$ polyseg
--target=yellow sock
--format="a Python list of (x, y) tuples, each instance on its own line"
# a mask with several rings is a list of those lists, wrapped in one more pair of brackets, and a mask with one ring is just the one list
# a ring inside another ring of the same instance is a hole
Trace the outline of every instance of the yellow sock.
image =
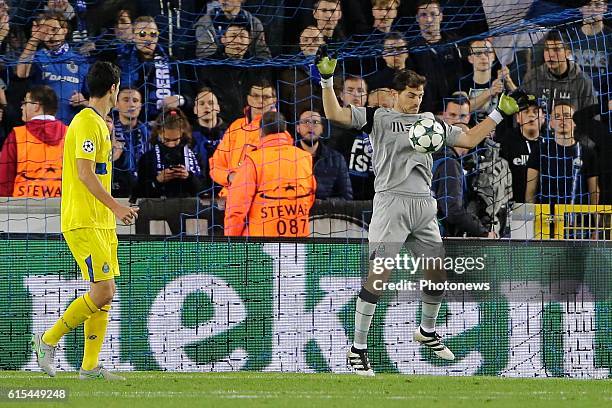
[(42, 339), (44, 343), (52, 346), (56, 346), (60, 339), (66, 334), (77, 327), (86, 320), (94, 313), (98, 311), (98, 309), (87, 292), (86, 294), (74, 300), (54, 325), (45, 332)]
[(103, 343), (108, 323), (108, 316), (111, 306), (112, 305), (105, 305), (97, 312), (91, 315), (89, 319), (85, 321), (84, 326), (85, 343), (84, 344), (84, 354), (81, 368), (85, 370), (91, 370), (98, 366), (98, 359)]

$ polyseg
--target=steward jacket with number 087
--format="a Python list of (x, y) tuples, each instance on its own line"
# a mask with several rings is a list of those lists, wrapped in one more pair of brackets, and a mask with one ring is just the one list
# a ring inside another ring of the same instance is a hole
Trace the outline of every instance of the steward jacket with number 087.
[(257, 149), (246, 154), (245, 160), (239, 168), (229, 188), (225, 213), (225, 235), (230, 236), (295, 237), (304, 237), (309, 235), (309, 213), (315, 198), (316, 184), (312, 168), (312, 158), (310, 154), (294, 146), (290, 135), (286, 132), (264, 136)]

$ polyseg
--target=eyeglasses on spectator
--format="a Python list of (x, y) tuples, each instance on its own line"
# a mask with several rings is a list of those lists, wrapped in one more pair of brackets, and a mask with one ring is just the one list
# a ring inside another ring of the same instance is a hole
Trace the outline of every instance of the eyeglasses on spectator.
[(303, 125), (312, 125), (314, 126), (323, 124), (321, 120), (310, 120), (306, 119), (304, 120), (300, 120), (299, 123)]

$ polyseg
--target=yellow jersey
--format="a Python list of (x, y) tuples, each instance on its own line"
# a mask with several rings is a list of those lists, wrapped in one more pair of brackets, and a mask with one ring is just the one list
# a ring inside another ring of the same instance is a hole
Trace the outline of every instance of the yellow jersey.
[(81, 159), (92, 160), (95, 164), (95, 173), (106, 191), (111, 192), (112, 166), (112, 145), (110, 133), (104, 119), (93, 108), (85, 108), (74, 117), (68, 128), (64, 144), (61, 207), (61, 228), (62, 232), (83, 228), (116, 229), (115, 217), (111, 210), (93, 196), (79, 178), (76, 160)]

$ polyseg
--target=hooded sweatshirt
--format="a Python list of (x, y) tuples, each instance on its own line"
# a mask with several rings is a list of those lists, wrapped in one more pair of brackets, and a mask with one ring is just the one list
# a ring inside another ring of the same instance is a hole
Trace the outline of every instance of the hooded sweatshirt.
[[(8, 136), (0, 153), (0, 196), (5, 197), (13, 196), (13, 188), (17, 170), (18, 150), (15, 131), (14, 129)], [(39, 140), (44, 143), (51, 146), (57, 146), (64, 139), (67, 129), (63, 122), (54, 118), (53, 116), (48, 115), (43, 117), (39, 116), (25, 124), (26, 129)]]
[(594, 90), (592, 80), (574, 63), (568, 60), (568, 69), (566, 73), (559, 77), (550, 72), (546, 64), (543, 64), (534, 71), (528, 73), (523, 82), (523, 87), (530, 93), (547, 102), (548, 110), (550, 113), (553, 101), (568, 101), (574, 105), (577, 111), (586, 107), (597, 103), (597, 98)]

